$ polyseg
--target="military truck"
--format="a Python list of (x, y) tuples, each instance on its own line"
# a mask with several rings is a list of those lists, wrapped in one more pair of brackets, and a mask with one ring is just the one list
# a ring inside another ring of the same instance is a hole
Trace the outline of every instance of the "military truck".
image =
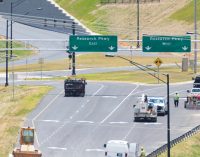
[(138, 98), (137, 103), (133, 105), (134, 111), (134, 121), (137, 122), (141, 121), (150, 122), (157, 122), (157, 106), (152, 103), (153, 102), (148, 102), (147, 96), (146, 95), (142, 95), (142, 97)]
[(84, 97), (85, 95), (85, 85), (87, 84), (85, 79), (81, 78), (82, 79), (72, 78), (67, 78), (64, 82), (65, 97), (74, 96), (79, 96)]
[(26, 127), (28, 128), (23, 127), (25, 128), (21, 128), (20, 135), (20, 146), (19, 148), (15, 148), (12, 153), (13, 157), (41, 157), (42, 155), (42, 153), (38, 150), (35, 149), (34, 144), (34, 128)]

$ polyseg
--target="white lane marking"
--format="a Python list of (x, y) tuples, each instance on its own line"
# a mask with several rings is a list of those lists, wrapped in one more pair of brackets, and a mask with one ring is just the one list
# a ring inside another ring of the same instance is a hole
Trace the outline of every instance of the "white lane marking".
[(41, 120), (39, 121), (46, 122), (53, 122), (57, 123), (61, 121), (55, 120)]
[(48, 149), (58, 150), (62, 150), (66, 151), (68, 149), (66, 148), (54, 147), (48, 147)]
[(94, 93), (93, 93), (92, 97), (94, 97), (103, 87), (104, 89), (104, 85), (100, 85), (102, 86)]
[(153, 123), (144, 123), (144, 125), (162, 125), (164, 123), (155, 123), (151, 122)]
[[(70, 121), (66, 121), (68, 122), (65, 122), (62, 126), (58, 128), (49, 136), (41, 142), (41, 146), (42, 145), (51, 139), (54, 135), (58, 133), (60, 129), (61, 129)], [(105, 85), (101, 85), (101, 87), (90, 97), (94, 97), (104, 86)], [(71, 119), (72, 120), (74, 115), (77, 113), (75, 112), (72, 116), (71, 115), (69, 119)], [(82, 109), (85, 105), (87, 104), (83, 104), (83, 105)], [(87, 102), (89, 102), (88, 99)]]
[[(32, 120), (33, 129), (34, 127), (35, 129), (35, 125), (34, 122), (46, 109), (57, 99), (60, 95), (61, 94), (65, 91), (63, 90), (51, 100), (42, 111), (37, 114)], [(38, 147), (40, 147), (39, 141), (38, 138), (37, 134), (35, 131), (35, 136)]]
[(131, 133), (135, 126), (135, 124), (133, 124), (133, 125), (128, 132), (124, 137), (123, 140), (126, 140), (127, 138), (130, 134)]
[(95, 151), (101, 152), (105, 150), (103, 149), (87, 149), (84, 151), (88, 152)]
[(129, 122), (108, 122), (111, 124), (127, 124)]
[(104, 98), (111, 98), (116, 99), (118, 97), (116, 96), (101, 96)]
[(91, 123), (91, 124), (95, 122), (89, 121), (77, 121), (75, 122), (82, 123)]
[(113, 111), (108, 114), (109, 115), (104, 118), (106, 119), (104, 119), (99, 123), (103, 123), (115, 112), (121, 105), (131, 94), (132, 96), (132, 93), (140, 86), (138, 85), (129, 93), (128, 97), (127, 95), (126, 98), (124, 98), (121, 102)]

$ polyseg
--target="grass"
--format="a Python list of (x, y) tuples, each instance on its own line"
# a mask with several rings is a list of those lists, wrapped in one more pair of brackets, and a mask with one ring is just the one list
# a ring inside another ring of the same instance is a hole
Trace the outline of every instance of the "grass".
[[(104, 5), (100, 4), (100, 0), (55, 0), (59, 5), (85, 25), (94, 32), (101, 34), (109, 34), (109, 35), (113, 34), (117, 35), (121, 39), (136, 39), (137, 35), (137, 5), (133, 3), (131, 4), (110, 4)], [(183, 8), (187, 4), (189, 0), (176, 0), (170, 1), (164, 0), (159, 3), (155, 2), (141, 3), (140, 8), (140, 37), (143, 34), (168, 35), (182, 35), (193, 28), (192, 24), (183, 23), (179, 21), (173, 20), (175, 18), (169, 18), (172, 14)], [(179, 12), (180, 18), (185, 18), (187, 14)], [(189, 8), (188, 13), (189, 16), (193, 14), (193, 11)], [(187, 18), (190, 19), (190, 17)]]
[[(157, 84), (158, 82), (158, 80), (152, 76), (140, 70), (141, 71), (127, 71), (113, 72), (94, 74), (88, 74), (78, 75), (78, 77), (83, 77), (87, 79), (88, 80), (108, 81), (113, 81), (132, 82), (137, 82), (144, 83)], [(193, 74), (191, 71), (187, 72), (181, 72), (181, 70), (177, 68), (160, 68), (160, 72), (163, 73), (168, 73), (170, 76), (170, 83), (181, 82), (187, 81), (191, 81), (193, 76)], [(166, 81), (166, 77), (161, 75), (159, 76), (162, 80)], [(149, 71), (152, 74), (156, 76), (158, 76), (158, 75)]]
[(1, 108), (0, 113), (0, 124), (1, 122), (0, 129), (0, 157), (6, 157), (13, 149), (14, 144), (16, 144), (16, 143), (18, 132), (20, 128), (23, 124), (24, 120), (28, 113), (30, 113), (37, 105), (40, 101), (43, 96), (50, 90), (52, 89), (52, 87), (44, 86), (16, 86), (15, 89), (14, 99), (13, 100), (12, 93), (12, 87), (8, 87), (0, 86), (0, 101), (1, 99), (0, 108)]
[[(132, 65), (128, 62), (118, 57), (105, 57), (105, 55), (101, 53), (92, 53), (88, 54), (80, 55), (80, 56), (76, 58), (76, 68), (89, 68), (108, 67), (115, 67), (126, 66), (130, 66)], [(67, 59), (63, 59), (61, 60), (52, 61), (50, 62), (44, 61), (44, 64), (31, 64), (19, 66), (14, 66), (14, 71), (41, 71), (41, 68), (43, 71), (54, 70), (65, 70), (69, 68), (69, 60)], [(144, 65), (148, 64), (154, 65), (154, 60), (157, 58), (151, 57), (133, 57), (133, 60), (136, 62), (141, 63)], [(165, 58), (167, 57), (160, 57), (162, 60), (164, 64), (171, 63), (175, 63), (175, 62), (179, 63), (181, 62), (181, 58), (180, 57), (176, 57), (176, 58), (172, 56), (172, 57)], [(5, 72), (5, 68), (1, 68), (0, 70), (1, 72)], [(8, 70), (11, 70), (12, 72), (12, 68)], [(130, 56), (129, 59), (131, 59)]]
[[(200, 150), (199, 152), (200, 144), (200, 133), (199, 133), (195, 135), (185, 141), (178, 144), (174, 147), (171, 150), (171, 156), (174, 157), (199, 157), (200, 155)], [(168, 154), (164, 153), (163, 154), (158, 157), (166, 157), (167, 155)]]
[[(143, 83), (156, 84), (158, 83), (158, 79), (140, 70), (136, 71), (125, 71), (109, 72), (103, 73), (85, 74), (78, 75), (75, 77), (80, 78), (85, 78), (86, 80), (99, 81), (107, 81), (130, 82), (134, 82)], [(183, 82), (187, 81), (191, 81), (194, 76), (193, 72), (191, 69), (187, 72), (181, 72), (181, 69), (177, 67), (166, 68), (162, 68), (162, 66), (161, 65), (160, 72), (166, 74), (167, 72), (170, 76), (170, 83)], [(43, 80), (63, 80), (67, 78), (65, 77), (55, 77), (51, 78), (43, 78)], [(161, 79), (165, 81), (166, 81), (166, 77), (160, 74), (159, 77)], [(155, 73), (148, 71), (148, 72), (157, 77), (158, 75), (159, 74)], [(33, 80), (39, 80), (39, 78), (33, 78)]]
[[(193, 23), (194, 21), (194, 2), (193, 0), (184, 7), (176, 12), (170, 16), (170, 18), (175, 20), (184, 21), (189, 23)], [(199, 13), (200, 11), (200, 1), (198, 0), (197, 1), (197, 13)], [(199, 21), (200, 20), (200, 16), (197, 16), (197, 20)]]

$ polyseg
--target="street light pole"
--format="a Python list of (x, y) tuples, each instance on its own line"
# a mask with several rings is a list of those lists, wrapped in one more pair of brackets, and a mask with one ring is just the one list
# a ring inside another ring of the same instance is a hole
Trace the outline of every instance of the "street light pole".
[(139, 0), (137, 0), (137, 48), (141, 47), (140, 46), (139, 39), (140, 41), (140, 35), (139, 37), (140, 33), (139, 30), (140, 32), (140, 30), (139, 26), (140, 28), (140, 22), (139, 15), (140, 17), (139, 12), (140, 14), (139, 5)]
[(195, 39), (194, 46), (194, 73), (197, 73), (197, 0), (194, 0), (194, 41)]

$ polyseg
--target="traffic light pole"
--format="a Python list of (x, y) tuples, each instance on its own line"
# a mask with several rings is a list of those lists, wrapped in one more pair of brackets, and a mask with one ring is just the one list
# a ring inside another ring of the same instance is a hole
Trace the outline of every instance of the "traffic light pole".
[(170, 143), (170, 112), (169, 97), (169, 74), (165, 75), (167, 78), (167, 107), (168, 111), (167, 118), (167, 142), (168, 148), (167, 146), (168, 150), (168, 154), (167, 152), (168, 157), (170, 157), (170, 146), (171, 148)]
[[(75, 64), (75, 52), (72, 52), (72, 75), (76, 75), (76, 74), (75, 67), (76, 69)], [(72, 34), (75, 35), (75, 22), (73, 22), (72, 25)]]

